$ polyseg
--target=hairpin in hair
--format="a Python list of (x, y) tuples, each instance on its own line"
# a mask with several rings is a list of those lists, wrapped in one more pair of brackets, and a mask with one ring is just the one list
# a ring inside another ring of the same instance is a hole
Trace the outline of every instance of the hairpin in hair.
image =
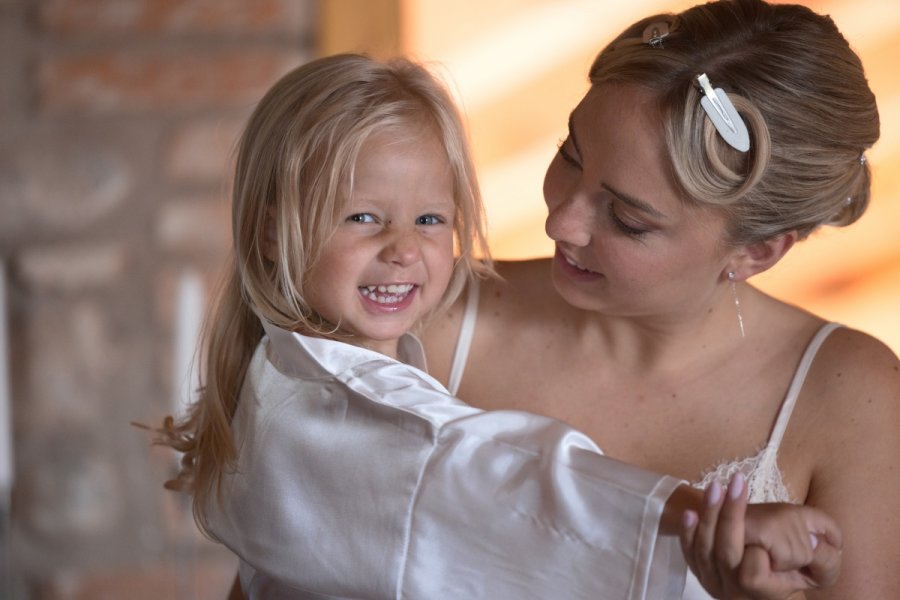
[(656, 21), (649, 24), (645, 29), (642, 36), (643, 42), (649, 44), (652, 48), (659, 49), (663, 48), (663, 39), (669, 35), (669, 24), (664, 21)]
[(864, 153), (860, 153), (859, 158), (858, 160), (860, 165), (865, 166), (867, 163), (867, 158)]
[(750, 147), (750, 140), (748, 131), (744, 122), (725, 92), (720, 88), (713, 89), (706, 74), (698, 75), (697, 80), (704, 95), (701, 99), (701, 106), (707, 114), (721, 136), (729, 145), (741, 152), (747, 152)]

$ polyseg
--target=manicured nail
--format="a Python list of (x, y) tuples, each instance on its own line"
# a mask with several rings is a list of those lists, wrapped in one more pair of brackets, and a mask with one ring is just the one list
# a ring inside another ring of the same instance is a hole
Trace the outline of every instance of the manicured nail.
[(745, 481), (742, 473), (736, 473), (732, 479), (728, 489), (729, 497), (733, 500), (737, 500), (742, 495)]
[(721, 499), (722, 495), (722, 491), (721, 486), (718, 482), (713, 482), (708, 488), (706, 497), (707, 505), (712, 506), (718, 504)]
[(683, 524), (684, 528), (688, 529), (693, 527), (697, 524), (698, 520), (698, 516), (696, 512), (690, 510), (686, 510), (683, 515)]
[(810, 533), (810, 540), (812, 549), (815, 550), (819, 542), (818, 543), (818, 538), (816, 534), (814, 533)]

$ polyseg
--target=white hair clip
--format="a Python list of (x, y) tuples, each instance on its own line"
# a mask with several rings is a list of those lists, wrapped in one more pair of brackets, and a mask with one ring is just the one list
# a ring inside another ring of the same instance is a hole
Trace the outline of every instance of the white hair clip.
[(697, 80), (700, 85), (704, 95), (701, 99), (701, 105), (713, 123), (719, 133), (729, 145), (741, 152), (747, 152), (750, 147), (750, 140), (748, 131), (744, 122), (725, 92), (720, 88), (713, 89), (706, 74), (698, 75)]

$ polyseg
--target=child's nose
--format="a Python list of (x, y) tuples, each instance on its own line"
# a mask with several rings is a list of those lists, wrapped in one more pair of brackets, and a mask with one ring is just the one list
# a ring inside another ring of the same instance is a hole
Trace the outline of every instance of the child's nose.
[(414, 263), (421, 259), (421, 248), (417, 234), (413, 231), (404, 231), (395, 231), (382, 251), (382, 259), (387, 262), (393, 263), (402, 266), (406, 266)]

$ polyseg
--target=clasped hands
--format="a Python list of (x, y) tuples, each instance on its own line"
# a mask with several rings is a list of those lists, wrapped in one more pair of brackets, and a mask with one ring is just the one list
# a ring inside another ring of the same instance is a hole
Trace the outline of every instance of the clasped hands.
[(836, 581), (840, 571), (842, 542), (840, 530), (835, 522), (823, 512), (812, 507), (784, 503), (748, 504), (746, 483), (739, 473), (731, 481), (725, 490), (716, 482), (707, 487), (700, 513), (690, 510), (685, 511), (680, 539), (686, 561), (705, 589), (716, 598), (732, 600), (783, 600), (795, 592), (827, 587)]

